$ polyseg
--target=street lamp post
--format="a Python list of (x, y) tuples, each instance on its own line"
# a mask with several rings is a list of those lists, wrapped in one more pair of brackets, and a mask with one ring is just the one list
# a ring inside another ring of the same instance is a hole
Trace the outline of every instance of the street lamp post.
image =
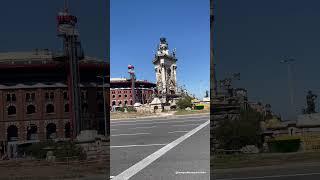
[(144, 99), (143, 95), (144, 97), (143, 89), (144, 85), (141, 85), (142, 89), (141, 87), (141, 91), (142, 99), (141, 97), (142, 101), (142, 104), (144, 104)]
[(97, 76), (97, 77), (102, 79), (102, 83), (103, 95), (103, 100), (104, 114), (104, 120), (105, 124), (104, 122), (105, 126), (105, 135), (107, 138), (107, 126), (106, 113), (106, 109), (105, 94), (105, 83), (104, 78), (108, 77), (106, 76)]
[(288, 82), (290, 97), (291, 112), (292, 111), (291, 113), (295, 113), (294, 106), (294, 96), (293, 87), (292, 72), (292, 63), (296, 60), (294, 59), (287, 59), (280, 61), (280, 63), (284, 63), (287, 64), (288, 72)]

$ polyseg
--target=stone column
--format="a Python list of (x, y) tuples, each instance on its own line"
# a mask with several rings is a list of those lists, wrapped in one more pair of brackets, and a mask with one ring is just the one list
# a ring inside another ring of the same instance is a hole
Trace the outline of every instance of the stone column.
[(164, 59), (161, 59), (160, 63), (161, 69), (161, 78), (163, 91), (165, 94), (166, 90), (166, 72), (165, 68)]

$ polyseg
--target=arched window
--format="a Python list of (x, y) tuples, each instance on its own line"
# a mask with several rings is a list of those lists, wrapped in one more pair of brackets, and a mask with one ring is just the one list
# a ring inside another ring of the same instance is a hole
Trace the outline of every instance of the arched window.
[(28, 105), (27, 108), (27, 114), (31, 114), (35, 113), (35, 106), (33, 105)]
[(69, 104), (65, 104), (64, 107), (64, 112), (69, 112)]
[(46, 107), (46, 113), (53, 113), (54, 112), (54, 108), (53, 104), (48, 104)]
[(68, 93), (67, 92), (63, 92), (63, 94), (64, 100), (68, 100)]
[(47, 131), (46, 136), (47, 134), (47, 139), (55, 139), (56, 135), (56, 125), (53, 123), (49, 123), (46, 128)]
[(27, 140), (34, 140), (38, 139), (37, 134), (37, 126), (34, 124), (30, 124), (27, 128)]
[(69, 121), (67, 124), (66, 122), (65, 129), (65, 138), (70, 138), (71, 136), (71, 126)]
[(13, 125), (12, 125), (8, 127), (7, 130), (7, 140), (9, 141), (13, 141), (17, 140), (18, 136), (18, 130), (17, 126)]
[(8, 109), (8, 115), (15, 115), (16, 113), (16, 107), (14, 106), (9, 106)]
[(112, 101), (112, 106), (115, 106), (116, 104), (116, 102), (114, 101)]

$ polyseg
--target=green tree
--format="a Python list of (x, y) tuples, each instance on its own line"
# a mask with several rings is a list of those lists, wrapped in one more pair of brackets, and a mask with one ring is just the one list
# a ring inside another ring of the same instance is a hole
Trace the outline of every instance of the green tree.
[(260, 113), (250, 108), (246, 110), (241, 110), (240, 114), (240, 118), (235, 120), (227, 119), (220, 119), (215, 130), (215, 136), (219, 143), (219, 148), (228, 149), (239, 149), (244, 146), (249, 145), (256, 145), (257, 147), (261, 147), (262, 143), (260, 123), (263, 119), (263, 115)]
[(191, 97), (188, 95), (184, 95), (178, 100), (177, 105), (177, 107), (180, 109), (184, 109), (188, 107), (190, 107), (191, 109), (192, 105), (192, 97)]

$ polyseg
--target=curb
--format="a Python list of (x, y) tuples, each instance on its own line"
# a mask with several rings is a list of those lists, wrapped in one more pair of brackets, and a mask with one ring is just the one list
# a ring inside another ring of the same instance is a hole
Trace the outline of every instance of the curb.
[(197, 113), (199, 114), (195, 114), (179, 115), (174, 115), (174, 114), (163, 116), (152, 116), (138, 117), (124, 118), (114, 119), (110, 119), (110, 121), (123, 120), (128, 120), (133, 119), (131, 120), (140, 119), (156, 118), (169, 119), (167, 118), (178, 117), (199, 116), (204, 115), (202, 116), (209, 115), (211, 114), (209, 113)]

